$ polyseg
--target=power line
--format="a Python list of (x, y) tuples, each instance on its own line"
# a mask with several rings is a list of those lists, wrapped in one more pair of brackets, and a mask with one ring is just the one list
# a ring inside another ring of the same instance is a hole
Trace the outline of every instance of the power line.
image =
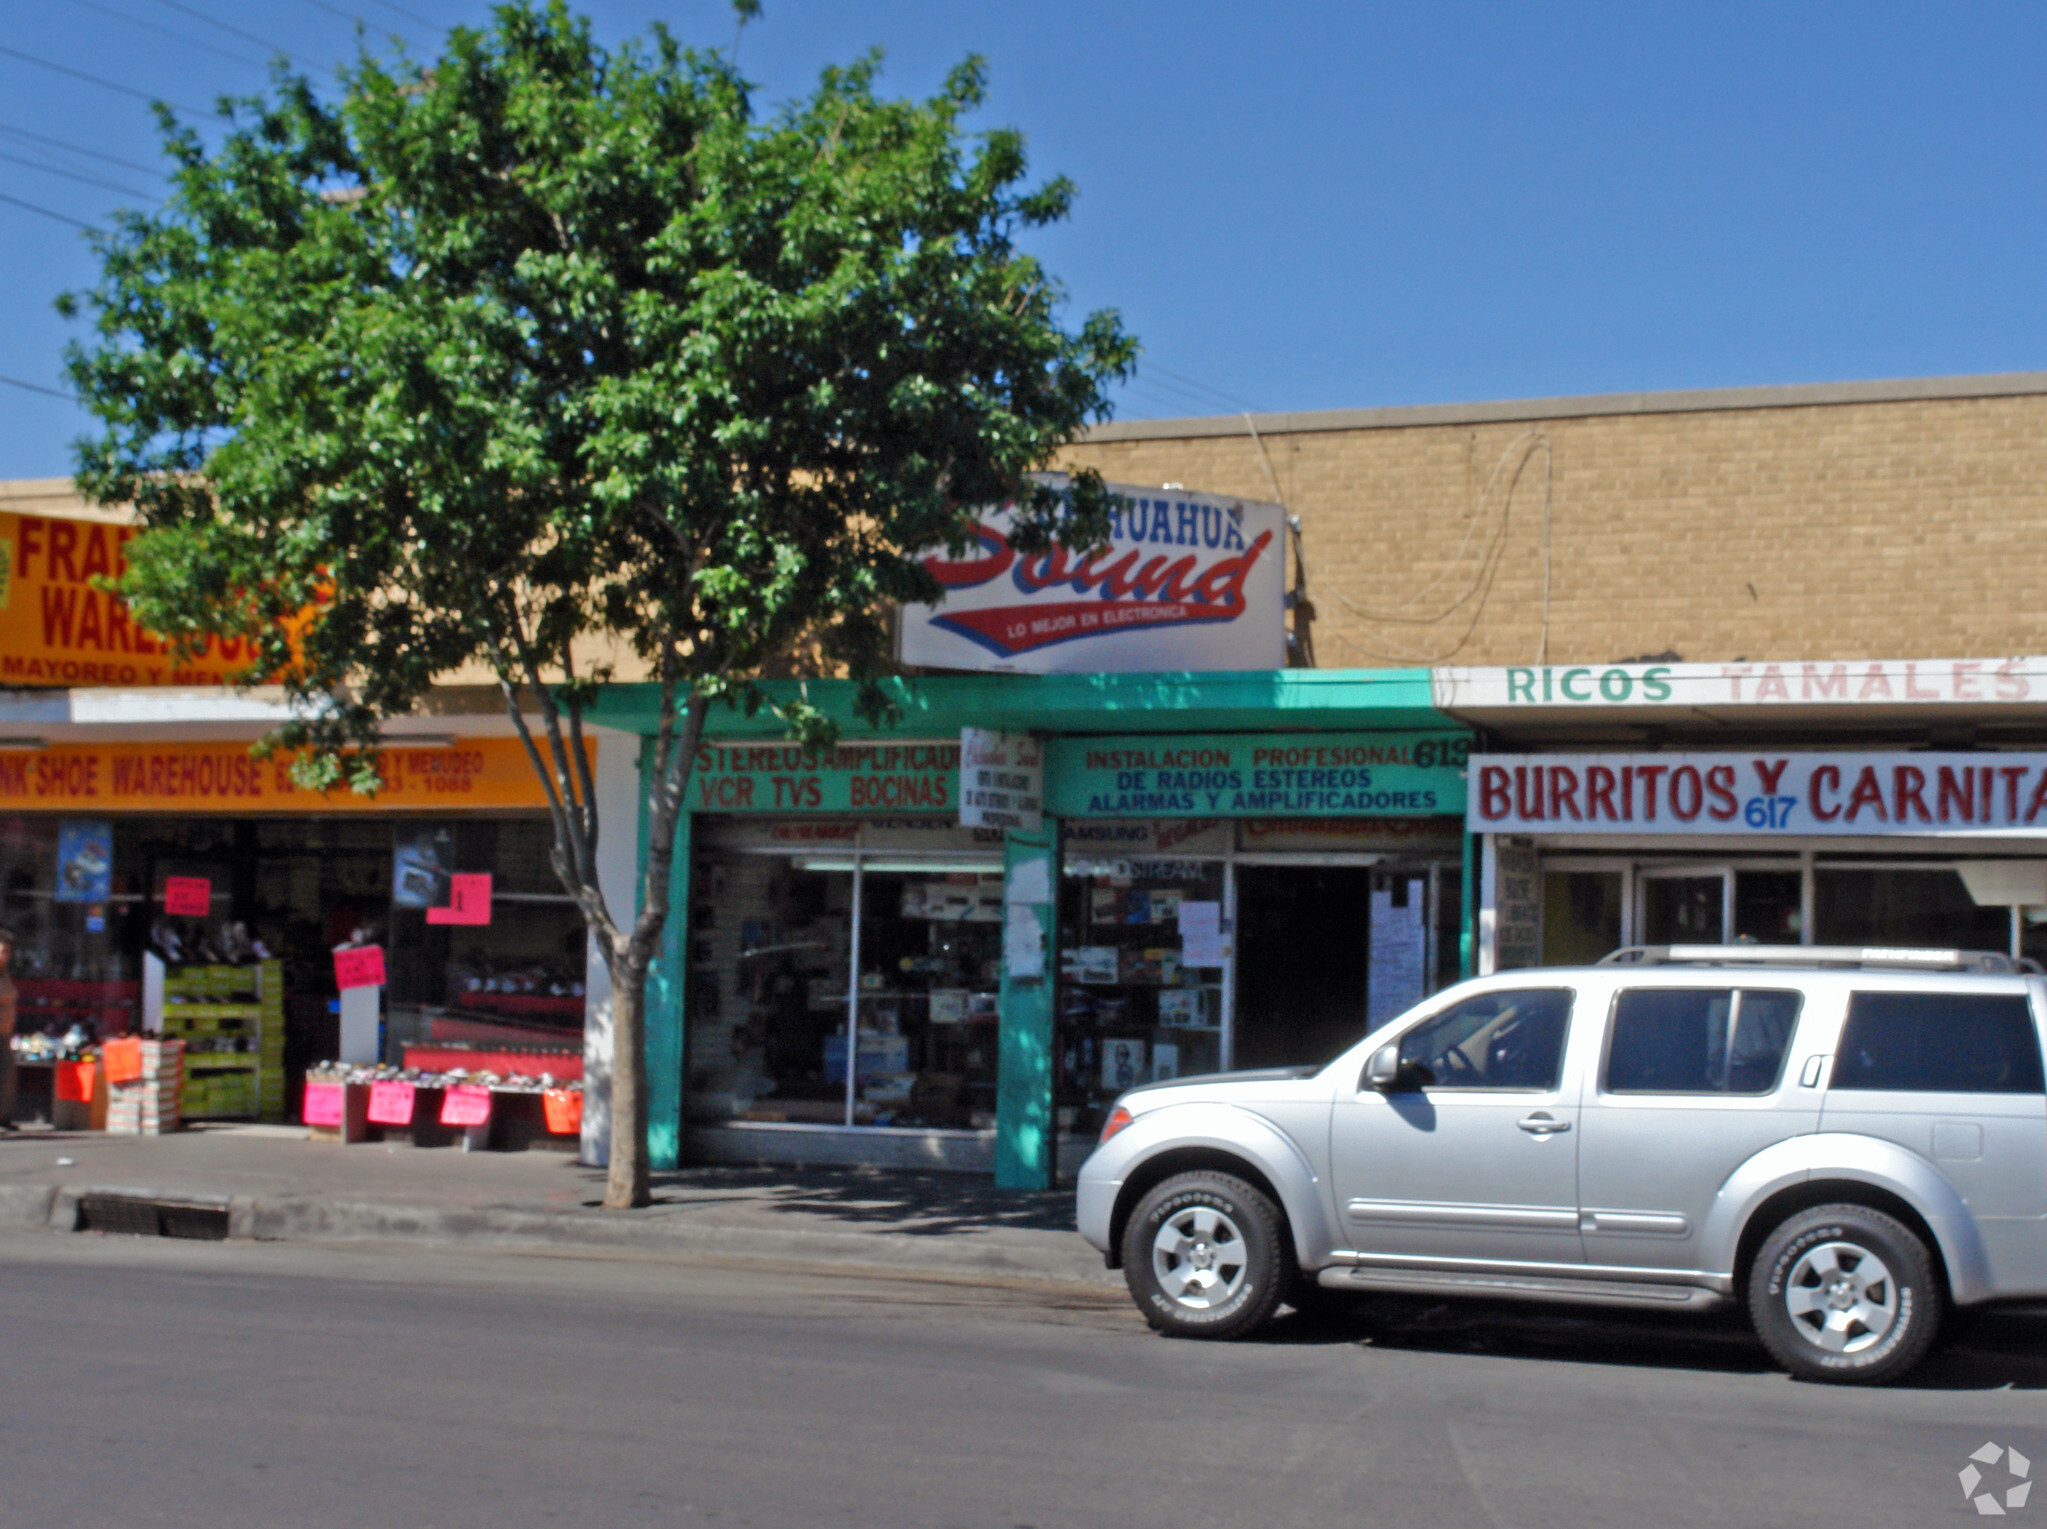
[(1122, 385), (1125, 390), (1132, 390), (1150, 397), (1154, 404), (1171, 410), (1176, 417), (1187, 417), (1191, 408), (1217, 413), (1224, 412), (1215, 403), (1162, 380), (1148, 379), (1141, 374)]
[(1134, 400), (1148, 411), (1146, 418), (1187, 418), (1187, 406), (1180, 401), (1133, 382), (1124, 382), (1118, 390), (1119, 401)]
[(59, 176), (85, 184), (145, 199), (151, 198), (151, 193), (55, 165), (46, 164), (0, 150), (0, 160), (17, 164), (49, 174)]
[(22, 389), (73, 402), (78, 401), (75, 395), (3, 374), (0, 374), (0, 382)]
[(94, 84), (113, 91), (154, 104), (158, 100), (192, 116), (206, 115), (198, 109), (35, 56), (0, 43), (0, 55), (4, 55)]
[[(307, 4), (334, 16), (367, 27), (365, 19), (358, 13), (344, 9), (325, 0), (304, 0)], [(386, 0), (377, 0), (387, 9), (437, 33), (440, 29), (437, 25)]]
[(53, 219), (87, 231), (99, 232), (97, 226), (24, 200), (0, 192), (0, 201)]
[(164, 171), (147, 165), (102, 153), (42, 134), (0, 123), (0, 134), (48, 145), (63, 151), (99, 160), (160, 178), (166, 178)]
[(74, 4), (148, 30), (225, 59), (248, 66), (259, 62), (217, 47), (171, 28), (115, 10), (94, 0), (71, 0)]
[(232, 35), (281, 55), (305, 67), (307, 62), (294, 54), (287, 48), (224, 22), (178, 0), (156, 0), (159, 4), (212, 26)]
[(1156, 393), (1162, 395), (1176, 395), (1197, 407), (1217, 412), (1237, 413), (1242, 411), (1222, 401), (1228, 397), (1199, 385), (1187, 385), (1171, 380), (1171, 375), (1154, 367), (1149, 378), (1141, 370), (1138, 377)]
[(1196, 380), (1174, 372), (1153, 363), (1148, 369), (1154, 375), (1181, 386), (1182, 391), (1191, 390), (1231, 405), (1238, 410), (1247, 408), (1255, 412), (1268, 412), (1255, 402), (1211, 387)]
[(384, 8), (419, 25), (434, 31), (439, 31), (439, 25), (394, 3), (390, 0), (375, 0)]

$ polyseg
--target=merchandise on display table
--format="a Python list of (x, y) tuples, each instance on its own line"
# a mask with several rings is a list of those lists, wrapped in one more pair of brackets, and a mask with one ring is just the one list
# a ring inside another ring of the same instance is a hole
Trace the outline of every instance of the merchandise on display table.
[(8, 1039), (16, 1071), (16, 1097), (12, 1119), (18, 1122), (45, 1120), (58, 1129), (103, 1129), (105, 1105), (96, 1045), (88, 1039), (83, 1026), (74, 1024), (64, 1035), (18, 1033)]
[(416, 1146), (444, 1145), (461, 1133), (465, 1147), (490, 1145), (501, 1118), (500, 1101), (525, 1113), (527, 1135), (578, 1138), (582, 1119), (582, 1079), (548, 1074), (500, 1073), (487, 1069), (358, 1066), (328, 1062), (307, 1073), (302, 1113), (311, 1139), (349, 1144), (376, 1139), (391, 1131), (408, 1134)]
[(185, 1063), (183, 1114), (188, 1118), (283, 1119), (284, 1106), (285, 995), (282, 962), (268, 958), (250, 965), (195, 965), (166, 969), (163, 987), (162, 1034), (184, 1041)]
[(62, 1061), (77, 1061), (96, 1054), (95, 1044), (80, 1025), (75, 1024), (61, 1036), (45, 1033), (17, 1033), (10, 1038), (10, 1045), (17, 1064), (47, 1064)]
[(324, 1062), (307, 1071), (307, 1085), (322, 1084), (372, 1086), (381, 1083), (406, 1083), (418, 1088), (442, 1089), (457, 1085), (473, 1085), (509, 1093), (539, 1093), (550, 1090), (580, 1093), (584, 1085), (581, 1077), (559, 1077), (546, 1071), (536, 1074), (460, 1068), (440, 1069), (388, 1065), (356, 1065)]

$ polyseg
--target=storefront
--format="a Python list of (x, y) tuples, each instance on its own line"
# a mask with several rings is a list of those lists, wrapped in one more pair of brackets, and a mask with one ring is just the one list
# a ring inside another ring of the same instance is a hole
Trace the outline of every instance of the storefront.
[[(482, 1044), (557, 1054), (580, 1070), (588, 974), (583, 921), (549, 866), (552, 833), (525, 750), (514, 738), (467, 733), (393, 738), (384, 758), (387, 788), (375, 798), (298, 789), (284, 759), (255, 760), (249, 747), (279, 709), (272, 702), (213, 691), (56, 691), (17, 692), (0, 700), (0, 924), (13, 932), (23, 1052), (59, 1056), (126, 1034), (157, 1033), (185, 1040), (182, 1112), (186, 1118), (296, 1119), (304, 1071), (318, 1062), (396, 1060), (407, 1042)], [(386, 981), (344, 1005), (336, 984), (335, 947), (372, 944), (384, 951)], [(455, 875), (483, 894), (458, 911), (450, 894)]]
[(1487, 745), (1471, 761), (1468, 825), (1483, 840), (1479, 963), (1483, 970), (1592, 960), (1621, 945), (1698, 942), (1960, 947), (2047, 958), (2047, 764), (2047, 662), (2018, 658), (1997, 660), (1658, 666), (1438, 672), (1437, 697), (1486, 729)]
[[(807, 698), (847, 716), (843, 744), (819, 756), (772, 737), (772, 719), (717, 718), (690, 782), (686, 897), (662, 960), (683, 972), (690, 1159), (754, 1162), (863, 1162), (967, 1168), (1040, 1181), (1087, 1149), (1114, 1094), (1136, 1083), (1236, 1066), (1318, 1061), (1460, 972), (1466, 867), (1461, 829), (1466, 734), (1431, 708), (1425, 674), (1280, 672), (1234, 675), (1027, 675), (927, 678), (898, 684), (904, 722), (885, 736), (852, 723), (850, 685), (810, 682)], [(964, 825), (960, 736), (969, 727), (1029, 738), (1042, 821), (1022, 829)], [(611, 726), (643, 724), (647, 698), (622, 686), (604, 703)], [(650, 1058), (663, 1056), (665, 1013), (650, 1011)]]

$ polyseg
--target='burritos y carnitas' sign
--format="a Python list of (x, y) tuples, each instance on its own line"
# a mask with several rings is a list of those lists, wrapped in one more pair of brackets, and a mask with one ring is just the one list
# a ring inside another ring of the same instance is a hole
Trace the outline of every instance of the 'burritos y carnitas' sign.
[(1281, 506), (1172, 490), (1109, 485), (1117, 500), (1107, 547), (1091, 552), (1050, 551), (1023, 557), (1009, 545), (1013, 506), (993, 508), (977, 517), (976, 546), (959, 559), (935, 553), (924, 561), (946, 592), (939, 604), (904, 607), (900, 651), (904, 663), (940, 668), (1044, 673), (1264, 670), (1284, 667), (1284, 512)]
[(1658, 833), (1772, 835), (2047, 835), (2047, 754), (2033, 753), (1681, 753), (1472, 756), (1466, 824), (1472, 832), (1532, 834)]

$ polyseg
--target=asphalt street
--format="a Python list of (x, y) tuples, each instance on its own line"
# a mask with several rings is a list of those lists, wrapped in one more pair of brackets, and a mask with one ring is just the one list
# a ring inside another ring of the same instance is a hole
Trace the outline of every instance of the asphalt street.
[[(1733, 1327), (1395, 1304), (1319, 1324), (1288, 1316), (1261, 1342), (1218, 1346), (1153, 1338), (1117, 1292), (1072, 1285), (859, 1275), (837, 1270), (591, 1253), (453, 1252), (415, 1246), (193, 1243), (24, 1232), (0, 1236), (0, 1525), (449, 1529), (526, 1525), (993, 1526), (1462, 1526), (1915, 1525), (1978, 1519), (1956, 1476), (1986, 1441), (2047, 1461), (2047, 1319), (1978, 1321), (1909, 1386), (1876, 1392), (1790, 1382)], [(2010, 1513), (2047, 1522), (2047, 1500)]]

